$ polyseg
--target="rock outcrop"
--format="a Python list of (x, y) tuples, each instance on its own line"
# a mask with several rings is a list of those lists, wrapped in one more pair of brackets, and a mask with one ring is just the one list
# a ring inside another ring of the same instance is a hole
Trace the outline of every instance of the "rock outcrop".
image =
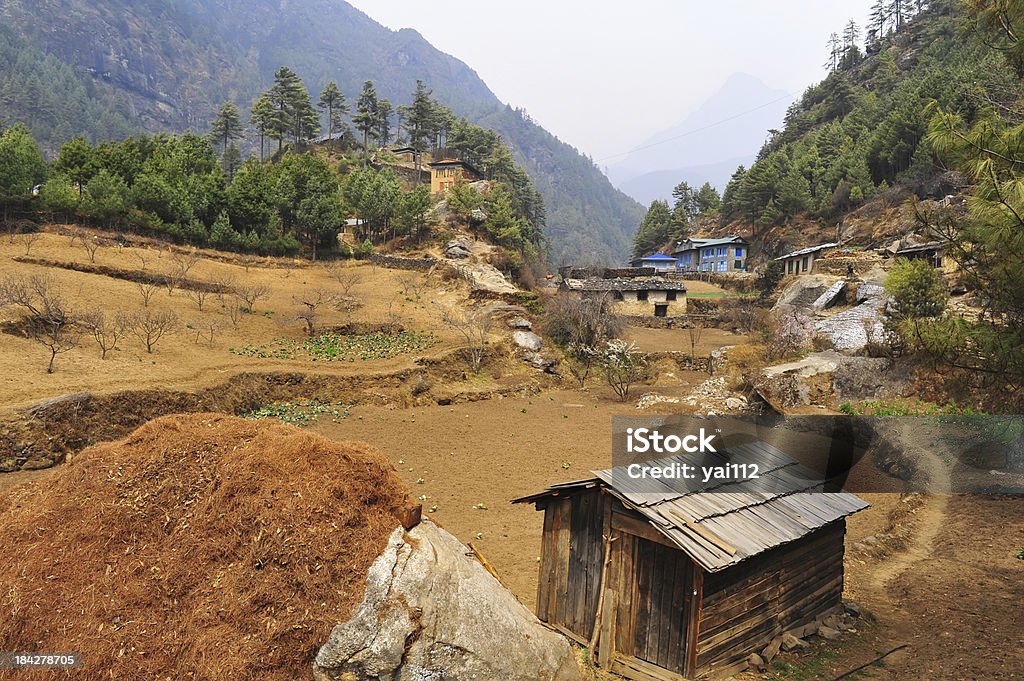
[(815, 323), (815, 332), (828, 336), (834, 348), (840, 351), (852, 353), (861, 351), (872, 341), (880, 341), (884, 336), (883, 320), (889, 297), (880, 286), (872, 284), (864, 284), (858, 289), (857, 296), (858, 305)]
[(808, 308), (836, 283), (836, 277), (810, 274), (812, 275), (800, 275), (783, 291), (773, 309), (777, 310), (784, 310), (791, 307)]
[(765, 368), (755, 382), (755, 389), (772, 408), (781, 413), (800, 407), (820, 406), (835, 409), (842, 402), (877, 398), (881, 399), (905, 396), (910, 390), (909, 386), (898, 372), (893, 371), (893, 362), (886, 358), (850, 357), (833, 351), (810, 354), (802, 360)]
[(383, 552), (370, 567), (364, 599), (349, 622), (336, 626), (315, 659), (313, 676), (316, 681), (422, 681), (432, 679), (527, 681), (580, 681), (580, 674), (567, 640), (547, 628), (473, 558), (466, 556), (466, 547), (448, 533), (426, 520), (408, 532), (396, 529)]

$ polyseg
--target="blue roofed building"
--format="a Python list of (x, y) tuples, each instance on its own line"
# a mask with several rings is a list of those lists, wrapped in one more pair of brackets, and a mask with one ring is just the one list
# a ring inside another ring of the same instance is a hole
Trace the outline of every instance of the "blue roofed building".
[(677, 260), (675, 257), (658, 253), (631, 260), (632, 267), (643, 267), (654, 268), (658, 273), (674, 272), (677, 267)]
[(691, 238), (679, 243), (673, 254), (676, 260), (677, 272), (745, 272), (747, 268), (747, 259), (749, 255), (749, 243), (741, 236), (718, 238)]

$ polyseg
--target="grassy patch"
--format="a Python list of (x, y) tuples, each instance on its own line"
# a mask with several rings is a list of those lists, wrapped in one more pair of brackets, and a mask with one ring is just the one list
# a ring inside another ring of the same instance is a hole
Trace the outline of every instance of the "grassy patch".
[(326, 414), (331, 416), (335, 422), (349, 415), (349, 406), (345, 405), (338, 406), (313, 400), (311, 401), (284, 403), (268, 405), (243, 415), (243, 418), (258, 420), (270, 418), (275, 418), (292, 425), (305, 426), (317, 421), (320, 415)]
[[(774, 662), (772, 666), (774, 671), (767, 676), (767, 681), (818, 681), (832, 679), (832, 674), (827, 670), (827, 666), (834, 662), (837, 657), (837, 652), (823, 648), (811, 657), (803, 658), (793, 663), (778, 661)], [(849, 678), (858, 678), (857, 674)]]
[(440, 342), (431, 332), (404, 331), (396, 334), (376, 333), (350, 336), (334, 334), (327, 334), (300, 340), (285, 337), (277, 338), (266, 344), (251, 344), (229, 348), (229, 352), (238, 355), (263, 359), (295, 359), (304, 358), (314, 361), (346, 361), (350, 362), (389, 358), (394, 356), (426, 350)]
[(984, 412), (968, 406), (961, 406), (954, 403), (940, 405), (919, 400), (912, 401), (894, 400), (881, 401), (877, 400), (870, 400), (856, 403), (844, 402), (839, 407), (839, 412), (850, 415), (887, 416), (975, 416), (984, 415)]

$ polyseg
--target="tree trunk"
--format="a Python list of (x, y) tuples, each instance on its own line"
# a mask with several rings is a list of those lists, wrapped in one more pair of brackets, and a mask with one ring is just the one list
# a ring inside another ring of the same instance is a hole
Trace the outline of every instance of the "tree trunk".
[(54, 371), (54, 365), (55, 359), (57, 352), (55, 348), (51, 346), (51, 355), (48, 366), (47, 371), (48, 374), (52, 374)]

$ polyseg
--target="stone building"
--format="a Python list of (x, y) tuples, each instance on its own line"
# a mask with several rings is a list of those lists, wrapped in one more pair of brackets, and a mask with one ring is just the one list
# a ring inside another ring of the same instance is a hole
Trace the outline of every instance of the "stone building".
[(675, 317), (686, 313), (686, 283), (661, 277), (618, 277), (610, 278), (564, 279), (561, 288), (585, 296), (609, 296), (614, 303), (613, 307), (618, 314), (629, 316)]

